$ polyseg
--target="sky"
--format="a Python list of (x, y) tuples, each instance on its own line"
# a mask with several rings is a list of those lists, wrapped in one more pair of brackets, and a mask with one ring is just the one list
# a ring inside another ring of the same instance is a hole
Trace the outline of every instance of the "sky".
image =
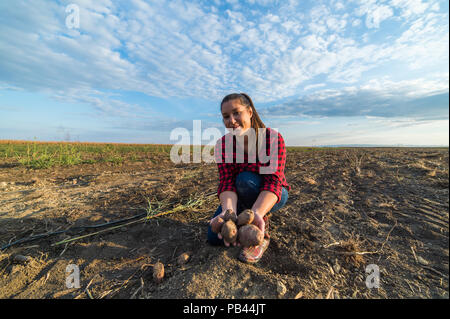
[(356, 144), (391, 145), (449, 145), (449, 0), (313, 0), (247, 0), (143, 1), (81, 0), (59, 1), (37, 0), (1, 0), (0, 5), (0, 139), (28, 140), (172, 144), (181, 141), (170, 134), (180, 128), (188, 129), (194, 142), (193, 121), (200, 121), (202, 132), (212, 127), (225, 134), (219, 105), (225, 95), (236, 92), (245, 92), (251, 97), (265, 126), (279, 130), (288, 146), (308, 146)]

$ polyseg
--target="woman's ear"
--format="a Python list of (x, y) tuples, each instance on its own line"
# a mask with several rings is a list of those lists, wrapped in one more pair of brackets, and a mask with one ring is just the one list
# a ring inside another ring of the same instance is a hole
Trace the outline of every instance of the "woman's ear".
[(250, 116), (251, 119), (253, 115), (253, 108), (250, 106), (248, 109)]

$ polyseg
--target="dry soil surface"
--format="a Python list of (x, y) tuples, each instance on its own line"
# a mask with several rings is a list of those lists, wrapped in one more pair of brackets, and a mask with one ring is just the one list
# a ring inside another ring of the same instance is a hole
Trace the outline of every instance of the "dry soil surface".
[[(206, 233), (209, 220), (219, 204), (217, 196), (218, 174), (215, 164), (174, 164), (162, 156), (158, 162), (126, 162), (121, 165), (92, 164), (37, 170), (26, 169), (13, 163), (0, 163), (0, 246), (41, 234), (47, 235), (32, 241), (16, 244), (0, 251), (0, 298), (449, 298), (448, 282), (449, 266), (449, 224), (448, 149), (388, 148), (330, 149), (288, 152), (286, 177), (292, 187), (287, 205), (270, 217), (269, 229), (271, 240), (268, 250), (259, 263), (251, 265), (240, 262), (237, 258), (240, 248), (212, 247), (206, 243)], [(109, 229), (112, 225), (91, 229), (75, 227), (104, 224), (143, 214), (153, 215), (158, 212), (168, 213), (148, 220), (130, 220), (128, 225)], [(67, 265), (76, 265), (80, 271), (80, 288), (68, 288), (67, 278), (74, 275)], [(165, 276), (159, 285), (153, 281), (153, 265), (159, 261), (165, 265)], [(187, 251), (190, 259), (183, 265), (177, 264), (177, 257)], [(84, 238), (61, 244), (62, 240), (90, 234)], [(379, 270), (378, 289), (375, 274)]]

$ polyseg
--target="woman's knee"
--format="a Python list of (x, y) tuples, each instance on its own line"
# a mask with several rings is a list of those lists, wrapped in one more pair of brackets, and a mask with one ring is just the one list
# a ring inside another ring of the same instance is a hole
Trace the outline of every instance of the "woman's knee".
[(281, 198), (280, 202), (276, 203), (272, 208), (270, 211), (270, 212), (274, 212), (282, 208), (286, 203), (288, 199), (288, 193), (287, 189), (283, 187), (282, 190)]
[(223, 240), (218, 238), (217, 234), (213, 232), (210, 226), (209, 225), (207, 237), (207, 241), (210, 245), (217, 246), (223, 245)]

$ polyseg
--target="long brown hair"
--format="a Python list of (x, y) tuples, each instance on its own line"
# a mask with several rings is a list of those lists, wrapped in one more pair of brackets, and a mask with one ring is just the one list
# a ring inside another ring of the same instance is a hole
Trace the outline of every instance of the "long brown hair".
[(258, 156), (260, 147), (259, 135), (260, 131), (258, 129), (266, 128), (265, 124), (261, 120), (250, 97), (245, 93), (233, 93), (224, 97), (221, 103), (221, 110), (223, 104), (231, 100), (235, 100), (235, 99), (239, 100), (242, 105), (248, 108), (252, 109), (251, 127), (255, 130), (256, 138), (256, 156)]

